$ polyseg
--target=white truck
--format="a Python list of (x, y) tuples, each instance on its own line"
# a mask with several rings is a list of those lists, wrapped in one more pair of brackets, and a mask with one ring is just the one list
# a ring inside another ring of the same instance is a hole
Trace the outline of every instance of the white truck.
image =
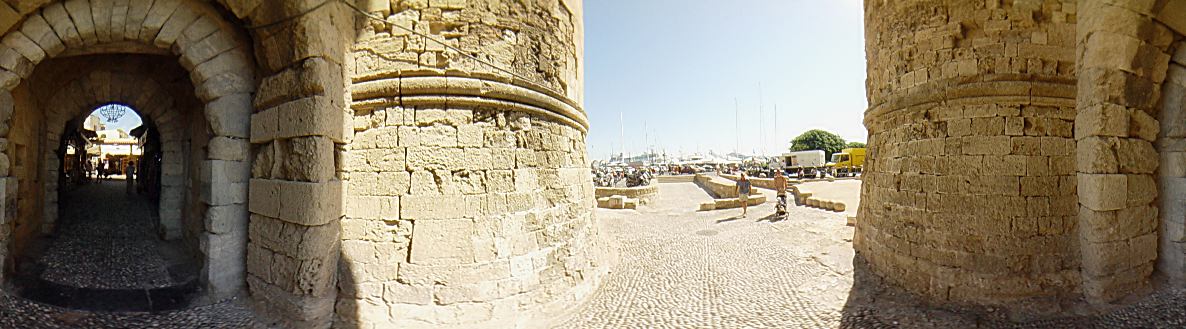
[(815, 177), (820, 174), (825, 173), (827, 168), (827, 164), (825, 160), (825, 152), (822, 150), (808, 150), (806, 151), (797, 151), (783, 154), (781, 157), (782, 161), (782, 168), (786, 174), (795, 176), (799, 178)]

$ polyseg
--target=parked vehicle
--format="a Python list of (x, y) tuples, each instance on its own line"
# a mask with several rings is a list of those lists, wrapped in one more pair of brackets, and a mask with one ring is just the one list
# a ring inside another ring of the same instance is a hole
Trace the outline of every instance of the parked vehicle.
[(833, 154), (831, 160), (828, 164), (831, 170), (832, 175), (836, 177), (849, 176), (853, 176), (862, 171), (866, 156), (866, 148), (846, 148), (840, 152)]
[(797, 151), (783, 154), (781, 157), (782, 161), (782, 169), (789, 175), (795, 175), (799, 178), (815, 177), (825, 172), (828, 168), (825, 159), (825, 154), (823, 150), (808, 150), (806, 151)]

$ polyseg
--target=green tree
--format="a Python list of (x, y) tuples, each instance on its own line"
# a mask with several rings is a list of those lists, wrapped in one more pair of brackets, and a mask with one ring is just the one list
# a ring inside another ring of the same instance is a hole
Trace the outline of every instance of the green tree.
[(848, 142), (845, 147), (846, 148), (864, 148), (866, 147), (866, 143), (861, 142), (857, 142), (853, 141), (855, 142)]
[(823, 130), (815, 129), (805, 132), (792, 140), (791, 151), (818, 150), (824, 150), (826, 159), (830, 159), (832, 154), (838, 152), (844, 148), (846, 144), (845, 140), (838, 135)]

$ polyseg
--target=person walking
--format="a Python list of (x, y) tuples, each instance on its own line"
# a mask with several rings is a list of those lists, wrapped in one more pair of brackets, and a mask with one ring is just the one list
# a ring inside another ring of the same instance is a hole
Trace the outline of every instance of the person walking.
[(137, 171), (135, 162), (128, 162), (125, 172), (127, 194), (133, 194), (135, 190), (135, 182), (134, 182)]
[(747, 216), (748, 208), (748, 198), (751, 192), (751, 183), (746, 176), (744, 172), (740, 173), (740, 177), (735, 185), (738, 196), (738, 199), (742, 206), (743, 210), (742, 218), (743, 217)]
[(774, 186), (776, 190), (778, 201), (779, 208), (776, 212), (777, 215), (782, 215), (781, 212), (785, 212), (785, 208), (787, 204), (787, 179), (783, 174), (782, 170), (776, 170), (774, 176), (773, 180)]

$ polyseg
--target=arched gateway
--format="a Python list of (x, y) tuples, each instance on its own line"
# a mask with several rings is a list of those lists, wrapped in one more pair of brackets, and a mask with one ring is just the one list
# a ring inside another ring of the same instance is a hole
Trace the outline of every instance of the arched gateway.
[(602, 247), (592, 212), (592, 187), (584, 143), (588, 123), (581, 105), (583, 57), (581, 1), (527, 2), (504, 0), (470, 1), (11, 0), (0, 3), (0, 168), (3, 214), (0, 218), (0, 259), (5, 259), (5, 294), (36, 252), (37, 241), (61, 238), (75, 206), (73, 178), (66, 173), (78, 165), (77, 147), (84, 146), (86, 115), (100, 105), (123, 104), (142, 117), (145, 127), (130, 134), (144, 144), (143, 174), (154, 193), (150, 225), (155, 239), (194, 255), (196, 301), (214, 301), (246, 292), (262, 317), (287, 327), (369, 326), (500, 327), (547, 323), (546, 316), (587, 296), (604, 272)]

